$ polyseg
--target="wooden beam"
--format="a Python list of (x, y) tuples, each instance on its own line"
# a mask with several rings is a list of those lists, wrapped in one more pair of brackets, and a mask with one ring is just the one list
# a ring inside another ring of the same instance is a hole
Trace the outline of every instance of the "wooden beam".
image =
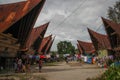
[(12, 44), (10, 44), (5, 42), (1, 40), (0, 41), (0, 46), (2, 47), (6, 47), (18, 50), (19, 49), (19, 45), (17, 44), (18, 45)]
[(116, 34), (116, 32), (114, 32), (110, 34), (112, 36)]

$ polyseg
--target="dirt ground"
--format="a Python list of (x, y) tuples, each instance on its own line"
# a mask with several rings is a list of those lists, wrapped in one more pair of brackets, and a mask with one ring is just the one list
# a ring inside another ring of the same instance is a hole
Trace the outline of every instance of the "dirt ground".
[[(31, 72), (25, 73), (8, 73), (11, 75), (7, 75), (6, 77), (0, 77), (0, 80), (6, 80), (4, 79), (9, 80), (86, 80), (88, 78), (96, 77), (103, 73), (106, 69), (102, 68), (98, 68), (97, 65), (89, 64), (81, 64), (77, 62), (70, 62), (67, 64), (64, 62), (58, 64), (57, 65), (51, 66), (45, 66), (42, 68), (42, 72), (40, 73), (38, 69), (38, 68), (37, 64), (36, 66), (32, 66), (31, 68)], [(1, 73), (0, 76), (2, 76)]]
[(90, 78), (98, 76), (103, 73), (106, 69), (102, 68), (98, 68), (96, 65), (86, 64), (82, 64), (82, 65), (76, 62), (71, 62), (68, 64), (67, 64), (64, 62), (62, 63), (57, 66), (51, 66), (43, 67), (42, 73), (33, 73), (33, 75), (38, 75), (39, 77), (39, 75), (43, 76), (48, 80), (85, 80), (89, 77)]

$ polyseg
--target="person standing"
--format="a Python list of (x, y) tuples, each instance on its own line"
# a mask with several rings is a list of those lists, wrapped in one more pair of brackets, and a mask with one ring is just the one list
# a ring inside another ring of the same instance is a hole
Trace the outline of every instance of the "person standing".
[(26, 66), (26, 71), (30, 72), (31, 68), (30, 70), (30, 60), (28, 55), (26, 58), (26, 64), (25, 62)]
[(18, 59), (17, 57), (14, 61), (14, 66), (15, 72), (18, 72)]
[(41, 72), (42, 66), (42, 59), (40, 57), (39, 62), (39, 72)]
[(22, 59), (18, 59), (18, 72), (21, 72), (22, 70)]
[(68, 57), (66, 55), (65, 60), (67, 64), (68, 62)]

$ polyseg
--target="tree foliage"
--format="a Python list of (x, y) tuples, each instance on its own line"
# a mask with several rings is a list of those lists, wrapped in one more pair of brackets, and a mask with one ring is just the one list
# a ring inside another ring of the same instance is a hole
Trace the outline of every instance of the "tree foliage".
[(117, 23), (120, 23), (120, 0), (118, 1), (117, 1), (115, 5), (113, 7), (109, 7), (108, 12), (108, 18)]
[(58, 53), (61, 54), (67, 54), (65, 53), (70, 54), (74, 54), (75, 52), (75, 48), (72, 44), (71, 42), (65, 41), (60, 41), (57, 45)]

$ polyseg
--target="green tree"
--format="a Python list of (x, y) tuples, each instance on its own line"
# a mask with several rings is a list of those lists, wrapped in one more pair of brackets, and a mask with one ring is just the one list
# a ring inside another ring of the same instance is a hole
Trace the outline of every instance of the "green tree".
[(54, 54), (54, 56), (58, 53), (55, 51), (51, 51), (50, 54), (51, 52), (53, 56)]
[(72, 44), (71, 42), (65, 41), (60, 41), (57, 45), (58, 53), (61, 54), (66, 54), (66, 53), (70, 54), (74, 54), (75, 52), (75, 48)]
[(117, 1), (115, 5), (113, 7), (109, 7), (108, 12), (108, 18), (117, 23), (120, 23), (120, 0), (118, 1)]

